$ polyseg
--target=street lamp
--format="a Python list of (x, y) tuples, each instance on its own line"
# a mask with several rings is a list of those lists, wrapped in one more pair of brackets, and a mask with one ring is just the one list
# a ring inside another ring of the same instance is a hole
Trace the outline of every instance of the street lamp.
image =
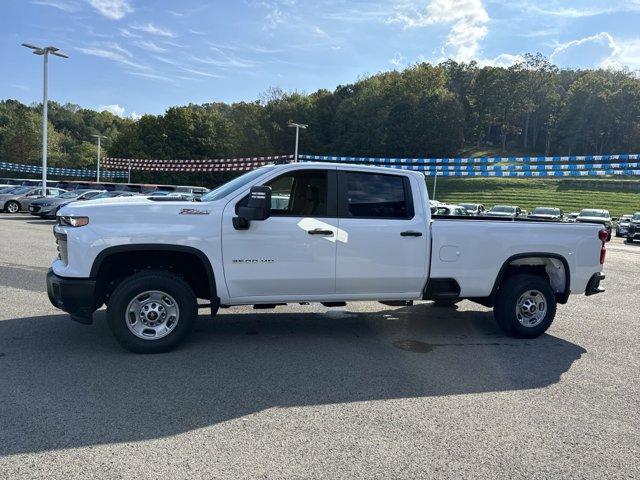
[(31, 49), (35, 55), (42, 55), (44, 60), (43, 91), (43, 102), (42, 125), (42, 190), (44, 195), (46, 193), (47, 169), (47, 144), (48, 100), (47, 84), (48, 82), (48, 55), (50, 54), (64, 58), (69, 58), (66, 54), (60, 52), (58, 48), (53, 46), (42, 47), (38, 47), (31, 44), (23, 43), (22, 46)]
[(100, 167), (101, 143), (101, 139), (107, 139), (108, 137), (101, 135), (97, 134), (99, 135), (91, 135), (92, 137), (97, 138), (98, 153), (97, 156), (97, 177), (96, 181), (100, 183)]
[(300, 128), (305, 129), (309, 126), (305, 124), (300, 124), (290, 121), (288, 125), (288, 127), (292, 128), (296, 128), (295, 146), (294, 157), (294, 162), (298, 162), (298, 151), (299, 136), (299, 132)]

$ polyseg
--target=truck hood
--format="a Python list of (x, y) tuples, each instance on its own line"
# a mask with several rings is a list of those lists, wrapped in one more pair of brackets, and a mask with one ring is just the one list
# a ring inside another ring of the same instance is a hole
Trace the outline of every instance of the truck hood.
[[(69, 203), (60, 209), (59, 215), (88, 216), (91, 224), (100, 223), (131, 223), (142, 224), (150, 222), (154, 223), (159, 216), (169, 216), (173, 218), (182, 217), (211, 215), (216, 202), (196, 202), (180, 200), (176, 201), (157, 201), (141, 196), (133, 197), (117, 197)], [(166, 222), (172, 222), (165, 219)]]

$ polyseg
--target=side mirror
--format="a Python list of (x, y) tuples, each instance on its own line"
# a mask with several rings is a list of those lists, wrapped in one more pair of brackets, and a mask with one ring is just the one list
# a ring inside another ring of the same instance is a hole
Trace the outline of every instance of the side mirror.
[(234, 228), (239, 230), (249, 228), (250, 220), (261, 221), (269, 218), (271, 211), (271, 187), (265, 186), (255, 186), (251, 188), (247, 205), (238, 209), (238, 216), (233, 219)]

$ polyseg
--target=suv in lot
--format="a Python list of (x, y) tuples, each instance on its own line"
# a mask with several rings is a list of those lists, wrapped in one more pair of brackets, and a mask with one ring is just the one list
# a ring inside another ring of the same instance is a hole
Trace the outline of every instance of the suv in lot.
[(616, 237), (626, 237), (631, 220), (633, 217), (633, 215), (622, 215), (617, 223), (615, 233)]
[(515, 218), (523, 215), (523, 212), (521, 208), (517, 206), (501, 205), (495, 205), (489, 210), (485, 212), (485, 216), (497, 217), (510, 218)]
[(633, 216), (629, 224), (627, 235), (627, 242), (632, 243), (636, 241), (636, 240), (640, 240), (640, 212), (636, 212)]
[(462, 203), (459, 205), (465, 209), (469, 215), (480, 215), (484, 214), (485, 210), (486, 210), (484, 205), (482, 204), (466, 203)]
[(600, 209), (582, 209), (576, 220), (577, 223), (593, 223), (602, 225), (608, 232), (607, 241), (610, 241), (611, 237), (612, 227), (612, 220), (608, 210)]
[(529, 219), (534, 219), (554, 221), (562, 221), (564, 217), (564, 214), (561, 208), (547, 207), (536, 207), (528, 216)]
[(452, 217), (432, 220), (427, 189), (422, 175), (417, 172), (324, 163), (298, 163), (264, 166), (239, 177), (205, 195), (199, 203), (142, 196), (74, 202), (61, 208), (54, 231), (60, 253), (46, 277), (50, 301), (82, 323), (92, 323), (93, 312), (106, 303), (108, 324), (119, 343), (132, 351), (146, 353), (166, 351), (176, 346), (192, 329), (199, 308), (210, 308), (213, 316), (220, 306), (247, 305), (270, 308), (291, 302), (320, 302), (328, 306), (343, 306), (346, 301), (377, 300), (386, 305), (411, 305), (414, 300), (430, 300), (452, 304), (464, 298), (492, 308), (498, 325), (510, 336), (530, 338), (543, 334), (554, 320), (557, 304), (566, 303), (570, 294), (598, 294), (605, 254), (604, 241), (607, 232), (598, 225), (548, 223), (506, 218)]

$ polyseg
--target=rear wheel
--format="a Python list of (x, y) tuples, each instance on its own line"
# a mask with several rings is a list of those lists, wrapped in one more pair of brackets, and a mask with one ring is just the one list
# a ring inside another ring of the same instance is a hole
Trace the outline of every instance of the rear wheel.
[(157, 353), (169, 351), (177, 346), (191, 330), (197, 317), (197, 299), (191, 287), (181, 278), (163, 271), (148, 271), (134, 274), (118, 285), (109, 299), (107, 310), (108, 323), (114, 335), (121, 345), (135, 353)]
[(556, 312), (556, 301), (554, 293), (548, 281), (538, 276), (532, 275), (519, 274), (508, 278), (501, 287), (496, 298), (494, 309), (494, 316), (498, 324), (507, 335), (520, 338), (534, 338), (544, 333), (552, 323)]
[(5, 211), (8, 213), (14, 214), (19, 212), (20, 210), (20, 204), (16, 201), (11, 201), (7, 202), (5, 206)]

